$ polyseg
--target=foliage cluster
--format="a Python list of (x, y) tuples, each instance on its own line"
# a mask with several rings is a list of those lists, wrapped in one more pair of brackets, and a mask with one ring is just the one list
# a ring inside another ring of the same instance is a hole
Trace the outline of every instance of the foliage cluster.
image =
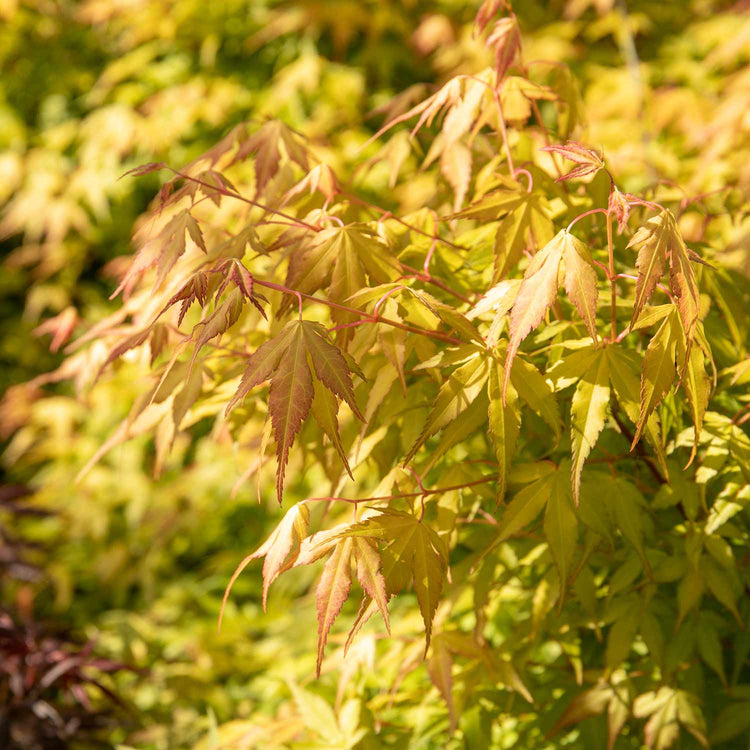
[[(80, 623), (95, 612), (104, 647), (156, 665), (151, 687), (122, 676), (140, 709), (168, 724), (171, 698), (204, 700), (227, 724), (211, 719), (205, 747), (389, 746), (536, 747), (571, 741), (582, 747), (685, 747), (737, 742), (748, 727), (747, 511), (750, 471), (746, 384), (750, 378), (747, 260), (746, 18), (731, 9), (693, 25), (686, 50), (673, 37), (656, 35), (649, 63), (639, 62), (633, 41), (677, 5), (647, 13), (602, 2), (597, 19), (586, 3), (568, 2), (566, 23), (547, 26), (537, 5), (519, 17), (501, 0), (488, 0), (465, 27), (435, 8), (414, 27), (414, 47), (430, 56), (440, 85), (368, 102), (356, 73), (304, 51), (278, 74), (254, 120), (236, 125), (204, 153), (185, 153), (187, 166), (171, 169), (180, 149), (132, 171), (142, 176), (169, 169), (169, 177), (135, 231), (136, 254), (129, 266), (116, 265), (121, 306), (80, 329), (61, 367), (35, 380), (36, 387), (73, 379), (81, 396), (42, 398), (27, 386), (9, 393), (7, 465), (34, 478), (39, 503), (57, 505), (72, 491), (76, 501), (64, 504), (80, 548), (62, 544), (57, 604), (84, 603)], [(232, 559), (268, 522), (249, 502), (274, 495), (285, 506), (265, 542), (238, 567), (264, 557), (262, 589), (247, 572), (220, 602)], [(345, 15), (314, 17), (337, 55), (350, 48), (352, 27), (375, 29), (362, 64), (382, 66), (380, 25)], [(298, 2), (274, 16), (285, 30), (302, 28), (321, 8)], [(379, 104), (384, 126), (371, 137), (359, 121), (365, 103)], [(64, 314), (44, 326), (61, 347), (78, 323)], [(258, 661), (249, 699), (242, 700), (242, 655)], [(629, 64), (609, 71), (598, 58), (613, 47)], [(61, 532), (54, 517), (29, 529), (50, 539)], [(69, 578), (87, 567), (97, 572), (82, 586)], [(141, 619), (113, 609), (144, 606), (152, 607)], [(156, 726), (135, 741), (163, 742)], [(317, 657), (307, 630), (317, 616)], [(224, 608), (222, 635), (207, 635)], [(190, 575), (210, 553), (211, 570)], [(18, 216), (19, 191), (4, 216)], [(204, 662), (186, 670), (195, 649)], [(174, 147), (175, 134), (150, 156)], [(299, 687), (316, 670), (321, 681)], [(118, 583), (105, 597), (97, 585)], [(264, 638), (248, 642), (247, 626)]]

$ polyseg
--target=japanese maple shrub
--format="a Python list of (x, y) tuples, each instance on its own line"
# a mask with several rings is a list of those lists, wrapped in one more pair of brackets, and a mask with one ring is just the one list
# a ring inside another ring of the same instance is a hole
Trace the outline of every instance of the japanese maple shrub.
[[(403, 678), (423, 664), (444, 700), (448, 735), (514, 718), (514, 732), (534, 746), (560, 733), (578, 732), (591, 747), (626, 747), (638, 735), (652, 748), (733, 740), (750, 726), (747, 515), (750, 475), (747, 398), (750, 287), (746, 278), (722, 268), (725, 223), (703, 209), (703, 200), (658, 183), (633, 194), (586, 137), (581, 105), (571, 73), (561, 65), (525, 63), (517, 18), (502, 0), (487, 0), (477, 15), (475, 33), (485, 37), (495, 63), (481, 72), (454, 76), (423, 102), (397, 97), (350, 175), (329, 165), (328, 151), (277, 121), (233, 128), (216, 146), (178, 171), (162, 163), (140, 166), (136, 174), (168, 169), (171, 175), (136, 232), (137, 254), (119, 284), (123, 307), (84, 337), (95, 344), (73, 355), (65, 372), (106, 368), (127, 351), (144, 349), (154, 376), (122, 426), (91, 460), (134, 435), (153, 432), (158, 472), (178, 432), (210, 417), (216, 435), (258, 455), (244, 470), (264, 491), (264, 457), (275, 451), (275, 494), (285, 513), (267, 542), (241, 562), (227, 588), (251, 561), (263, 557), (264, 604), (271, 583), (283, 572), (325, 560), (316, 589), (319, 674), (327, 639), (356, 579), (360, 608), (341, 647), (345, 652), (371, 615), (380, 615), (383, 629), (399, 628)], [(288, 504), (285, 488), (291, 482), (304, 499)], [(410, 608), (420, 613), (424, 633), (415, 632)], [(699, 235), (691, 219), (706, 214)]]

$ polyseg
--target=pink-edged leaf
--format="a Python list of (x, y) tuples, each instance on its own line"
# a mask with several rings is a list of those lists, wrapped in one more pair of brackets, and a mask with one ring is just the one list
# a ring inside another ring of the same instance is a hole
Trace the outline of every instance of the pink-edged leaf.
[(511, 16), (498, 20), (494, 26), (486, 41), (486, 45), (495, 52), (495, 67), (496, 77), (498, 81), (503, 77), (521, 50), (521, 33), (515, 15), (511, 14)]
[(533, 257), (528, 266), (511, 312), (509, 338), (503, 384), (503, 402), (506, 393), (515, 356), (521, 343), (530, 332), (539, 325), (548, 309), (555, 303), (557, 295), (559, 267), (568, 234), (562, 229), (546, 246)]
[(583, 320), (592, 339), (597, 340), (596, 325), (596, 314), (598, 294), (596, 273), (593, 262), (585, 245), (577, 238), (570, 234), (566, 234), (563, 250), (563, 262), (565, 270), (564, 285), (566, 293)]
[(240, 563), (234, 572), (225, 590), (218, 620), (218, 628), (220, 629), (224, 611), (229, 594), (234, 583), (243, 570), (253, 560), (264, 556), (263, 575), (263, 607), (265, 611), (268, 591), (271, 584), (286, 565), (290, 556), (296, 555), (302, 541), (307, 535), (309, 523), (309, 511), (307, 505), (303, 503), (297, 503), (289, 509), (279, 524), (264, 543), (253, 553), (245, 557)]
[(675, 222), (672, 222), (672, 238), (670, 252), (670, 286), (677, 299), (677, 303), (683, 327), (688, 344), (688, 355), (698, 319), (700, 307), (700, 295), (694, 271), (687, 248)]
[(484, 31), (489, 22), (496, 14), (500, 9), (507, 9), (507, 4), (506, 0), (484, 0), (477, 13), (475, 19), (475, 33), (480, 34)]
[(295, 331), (296, 322), (289, 324), (278, 334), (273, 338), (263, 343), (248, 359), (246, 368), (237, 390), (227, 407), (225, 413), (229, 413), (234, 406), (242, 400), (251, 389), (270, 378), (277, 368), (284, 354)]
[(278, 501), (282, 502), (284, 478), (289, 452), (294, 440), (311, 408), (314, 392), (312, 377), (308, 363), (303, 323), (298, 323), (295, 327), (288, 346), (281, 359), (271, 384), (268, 407), (276, 443), (277, 465), (277, 476), (276, 487)]
[(560, 154), (565, 158), (578, 164), (596, 166), (600, 168), (605, 166), (599, 154), (584, 145), (574, 141), (568, 141), (562, 145), (552, 145), (541, 148), (542, 151), (556, 153)]
[(68, 340), (72, 334), (78, 321), (78, 314), (75, 307), (69, 306), (57, 315), (46, 320), (33, 330), (34, 336), (41, 336), (47, 334), (51, 334), (52, 338), (49, 349), (54, 353), (58, 351)]
[(303, 320), (301, 327), (304, 343), (312, 361), (316, 375), (323, 384), (336, 395), (345, 400), (355, 415), (364, 422), (364, 417), (356, 403), (351, 380), (350, 370), (347, 362), (340, 350), (328, 340), (328, 334), (324, 326), (318, 323)]
[(127, 176), (142, 176), (168, 167), (165, 162), (149, 162), (131, 169), (123, 173), (118, 179), (121, 179)]
[(631, 326), (635, 323), (644, 305), (650, 298), (665, 269), (670, 236), (669, 220), (665, 211), (649, 219), (645, 226), (639, 228), (627, 246), (637, 248), (638, 252), (636, 263), (638, 273)]
[(366, 538), (357, 537), (353, 539), (356, 562), (356, 572), (357, 578), (364, 591), (376, 604), (383, 618), (388, 632), (390, 633), (390, 623), (387, 605), (388, 598), (385, 581), (381, 571), (381, 564), (380, 555), (375, 544)]
[(318, 648), (316, 668), (316, 676), (320, 676), (321, 666), (328, 634), (332, 625), (349, 595), (351, 587), (351, 555), (353, 543), (352, 538), (345, 538), (338, 543), (326, 563), (316, 590), (316, 606), (318, 622)]

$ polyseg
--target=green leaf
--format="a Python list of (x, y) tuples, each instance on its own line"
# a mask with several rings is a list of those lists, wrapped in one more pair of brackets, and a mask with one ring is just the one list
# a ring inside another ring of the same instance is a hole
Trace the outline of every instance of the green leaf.
[(481, 392), (487, 380), (489, 372), (489, 360), (478, 352), (474, 357), (454, 371), (441, 386), (434, 404), (423, 429), (418, 439), (405, 458), (403, 463), (408, 463), (427, 439), (444, 427), (466, 410)]
[(537, 517), (546, 504), (552, 491), (552, 487), (556, 480), (556, 472), (553, 472), (534, 482), (517, 493), (503, 510), (499, 523), (496, 530), (497, 535), (493, 544), (501, 542), (515, 535)]
[(550, 551), (557, 567), (563, 592), (566, 586), (577, 542), (578, 530), (578, 522), (572, 505), (571, 488), (567, 468), (563, 464), (556, 473), (550, 487), (550, 492), (544, 519), (544, 533), (550, 547)]
[(597, 357), (593, 360), (577, 386), (572, 399), (571, 412), (571, 435), (572, 457), (571, 473), (573, 497), (577, 507), (580, 497), (581, 474), (584, 462), (595, 445), (606, 421), (607, 411), (610, 396), (609, 377), (609, 362), (605, 350), (599, 349)]
[(605, 660), (608, 668), (613, 669), (621, 664), (627, 657), (636, 635), (641, 618), (642, 606), (640, 599), (634, 599), (625, 613), (618, 617), (611, 627), (608, 634)]
[[(610, 344), (606, 348), (609, 365), (610, 380), (619, 404), (633, 424), (637, 424), (640, 413), (640, 401), (639, 372), (640, 364), (637, 353), (624, 349), (621, 344)], [(643, 433), (654, 451), (657, 460), (664, 476), (668, 476), (665, 450), (662, 441), (661, 432), (657, 415), (652, 413), (646, 421)]]
[(330, 747), (345, 747), (345, 739), (339, 727), (334, 713), (330, 705), (321, 697), (312, 692), (301, 687), (289, 680), (287, 684), (291, 692), (301, 719), (307, 729), (322, 737)]
[(545, 378), (534, 365), (522, 358), (517, 358), (513, 361), (510, 382), (517, 392), (519, 397), (551, 427), (556, 440), (562, 431), (562, 422), (558, 405), (553, 391)]
[(494, 363), (490, 370), (488, 384), (489, 406), (488, 421), (498, 467), (497, 502), (502, 503), (504, 499), (508, 476), (512, 459), (515, 453), (521, 422), (517, 403), (518, 399), (515, 390), (511, 388), (506, 395), (506, 404), (502, 400), (502, 384), (501, 367)]
[[(425, 626), (426, 642), (425, 653), (430, 643), (433, 619), (439, 600), (447, 559), (447, 555), (442, 541), (435, 531), (413, 515), (392, 509), (379, 509), (378, 515), (349, 527), (341, 536), (359, 536), (378, 540), (384, 543), (391, 554), (391, 564), (386, 566), (384, 554), (383, 575), (387, 584), (394, 570), (402, 578), (405, 568), (411, 570), (415, 592)], [(389, 592), (395, 588), (388, 585)]]
[(723, 708), (719, 713), (715, 720), (715, 728), (710, 734), (709, 740), (714, 744), (719, 744), (741, 735), (746, 735), (750, 728), (750, 701), (742, 701), (733, 703)]
[(675, 334), (675, 321), (674, 312), (665, 319), (648, 345), (643, 361), (641, 376), (640, 403), (640, 411), (631, 448), (638, 442), (649, 417), (676, 381), (677, 373), (675, 362), (677, 340)]

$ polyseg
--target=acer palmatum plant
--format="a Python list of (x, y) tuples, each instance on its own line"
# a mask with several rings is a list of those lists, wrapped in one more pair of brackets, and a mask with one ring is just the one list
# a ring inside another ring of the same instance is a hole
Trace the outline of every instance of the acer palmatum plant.
[[(746, 433), (750, 284), (722, 267), (723, 224), (708, 212), (692, 248), (680, 228), (705, 200), (657, 183), (635, 195), (586, 136), (575, 86), (558, 66), (526, 62), (517, 18), (504, 1), (486, 0), (475, 25), (493, 51), (494, 67), (454, 77), (406, 112), (401, 104), (366, 145), (354, 175), (341, 174), (325, 161), (325, 150), (277, 120), (235, 127), (213, 148), (179, 170), (158, 162), (133, 170), (136, 175), (165, 170), (170, 175), (136, 233), (137, 254), (118, 285), (123, 307), (72, 344), (77, 350), (51, 379), (75, 376), (82, 385), (123, 356), (146, 352), (154, 375), (126, 419), (83, 469), (84, 474), (113, 447), (136, 435), (153, 434), (158, 474), (178, 433), (209, 417), (217, 438), (259, 447), (243, 478), (263, 484), (264, 459), (275, 444), (275, 495), (287, 508), (272, 536), (239, 565), (228, 587), (251, 560), (263, 557), (263, 603), (271, 583), (284, 571), (325, 560), (316, 590), (319, 675), (329, 634), (357, 579), (360, 606), (342, 651), (374, 613), (395, 629), (390, 600), (411, 590), (425, 629), (421, 638), (399, 607), (404, 654), (398, 683), (422, 663), (444, 700), (451, 735), (479, 691), (491, 718), (523, 714), (503, 692), (535, 706), (535, 719), (519, 729), (542, 740), (598, 715), (610, 749), (641, 730), (647, 747), (665, 748), (680, 738), (703, 746), (742, 734), (748, 723), (746, 502), (750, 496), (750, 439)], [(307, 474), (316, 494), (289, 504), (286, 487), (294, 479), (295, 498)]]

